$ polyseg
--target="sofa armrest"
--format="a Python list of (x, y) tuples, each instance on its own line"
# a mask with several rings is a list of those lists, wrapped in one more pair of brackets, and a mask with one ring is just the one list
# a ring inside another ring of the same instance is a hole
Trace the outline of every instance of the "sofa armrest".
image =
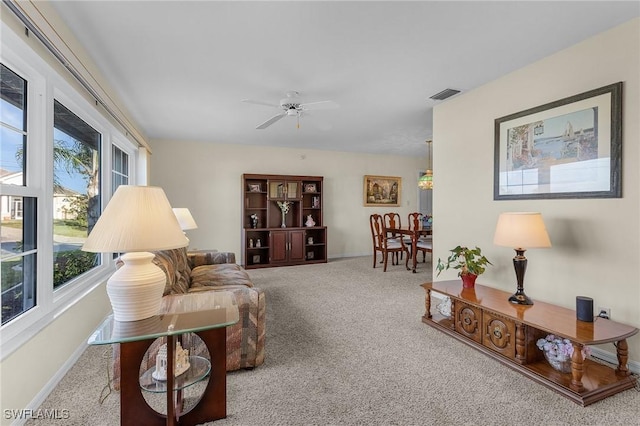
[(235, 253), (231, 252), (220, 252), (216, 250), (198, 250), (188, 252), (187, 255), (189, 262), (189, 266), (193, 268), (204, 265), (209, 265), (231, 263), (236, 264)]

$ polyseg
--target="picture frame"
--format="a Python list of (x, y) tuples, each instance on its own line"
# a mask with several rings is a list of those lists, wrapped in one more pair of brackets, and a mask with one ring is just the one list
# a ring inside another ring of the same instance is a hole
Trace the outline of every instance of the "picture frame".
[(314, 196), (312, 199), (312, 208), (320, 208), (320, 197), (318, 196)]
[(400, 206), (401, 201), (402, 177), (386, 176), (364, 175), (363, 200), (364, 207), (395, 207)]
[(310, 260), (314, 259), (314, 253), (313, 251), (309, 251), (308, 253), (307, 251), (307, 259)]
[(251, 192), (261, 192), (261, 184), (259, 183), (249, 183), (248, 186), (248, 191)]
[(622, 192), (622, 97), (623, 83), (619, 82), (496, 119), (494, 125), (494, 200), (596, 198), (622, 198)]
[(316, 183), (306, 183), (304, 186), (304, 192), (313, 193), (317, 192), (317, 188)]
[(253, 262), (251, 263), (255, 264), (259, 264), (261, 262), (261, 258), (260, 255), (253, 255), (252, 258)]

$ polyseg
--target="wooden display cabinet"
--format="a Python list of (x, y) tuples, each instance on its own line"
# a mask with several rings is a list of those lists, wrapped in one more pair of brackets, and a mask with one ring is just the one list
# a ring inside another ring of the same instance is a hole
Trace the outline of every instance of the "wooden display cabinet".
[[(602, 318), (595, 318), (594, 322), (585, 322), (577, 320), (575, 311), (547, 303), (537, 301), (532, 306), (513, 304), (508, 301), (510, 293), (476, 284), (474, 289), (464, 289), (460, 280), (423, 283), (426, 294), (423, 322), (475, 348), (505, 365), (550, 388), (578, 404), (585, 406), (627, 389), (632, 389), (636, 384), (627, 367), (628, 355), (628, 345), (626, 339), (636, 334), (639, 329)], [(536, 347), (536, 340), (551, 334), (571, 340), (574, 350), (571, 361), (572, 373), (562, 373), (556, 370), (545, 360), (543, 352)], [(619, 365), (615, 368), (587, 359), (583, 360), (581, 353), (584, 345), (610, 343), (615, 344)], [(451, 316), (446, 312), (442, 313), (432, 306), (432, 292), (451, 299)]]
[[(283, 266), (327, 262), (327, 228), (323, 224), (323, 202), (322, 197), (323, 177), (311, 176), (244, 174), (242, 180), (244, 198), (242, 212), (242, 248), (242, 262), (246, 269), (264, 267)], [(287, 203), (288, 211), (283, 217), (281, 203)]]

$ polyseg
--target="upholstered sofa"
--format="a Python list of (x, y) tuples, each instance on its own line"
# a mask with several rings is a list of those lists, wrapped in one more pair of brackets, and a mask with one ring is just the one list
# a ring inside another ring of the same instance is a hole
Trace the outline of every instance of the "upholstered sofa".
[[(227, 328), (227, 371), (256, 367), (264, 363), (265, 329), (265, 296), (263, 291), (254, 286), (245, 270), (236, 264), (234, 252), (198, 251), (189, 252), (184, 248), (155, 252), (156, 256), (154, 262), (168, 275), (164, 295), (194, 293), (206, 291), (229, 291), (234, 294), (239, 310), (240, 322)], [(155, 365), (155, 355), (159, 346), (164, 342), (159, 338), (147, 352), (141, 368), (146, 369)], [(119, 390), (119, 345), (114, 345), (113, 368), (113, 387)], [(196, 336), (185, 336), (189, 344), (192, 355), (202, 354), (206, 349)]]

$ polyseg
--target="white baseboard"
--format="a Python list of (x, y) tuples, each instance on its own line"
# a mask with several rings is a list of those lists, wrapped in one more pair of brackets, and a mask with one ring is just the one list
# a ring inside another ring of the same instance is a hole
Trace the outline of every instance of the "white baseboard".
[[(80, 345), (46, 384), (28, 405), (25, 407), (24, 412), (27, 413), (31, 412), (35, 414), (50, 393), (52, 392), (62, 379), (76, 363), (84, 352), (88, 346), (86, 338), (85, 341)], [(23, 416), (23, 418), (18, 418), (11, 423), (12, 426), (19, 426), (25, 424), (27, 420), (29, 420), (28, 416)]]
[[(591, 347), (591, 357), (601, 360), (613, 365), (613, 366), (617, 366), (618, 364), (617, 354), (601, 349), (602, 348)], [(640, 375), (640, 363), (635, 361), (628, 361), (627, 365), (629, 369), (632, 373), (636, 375)]]

